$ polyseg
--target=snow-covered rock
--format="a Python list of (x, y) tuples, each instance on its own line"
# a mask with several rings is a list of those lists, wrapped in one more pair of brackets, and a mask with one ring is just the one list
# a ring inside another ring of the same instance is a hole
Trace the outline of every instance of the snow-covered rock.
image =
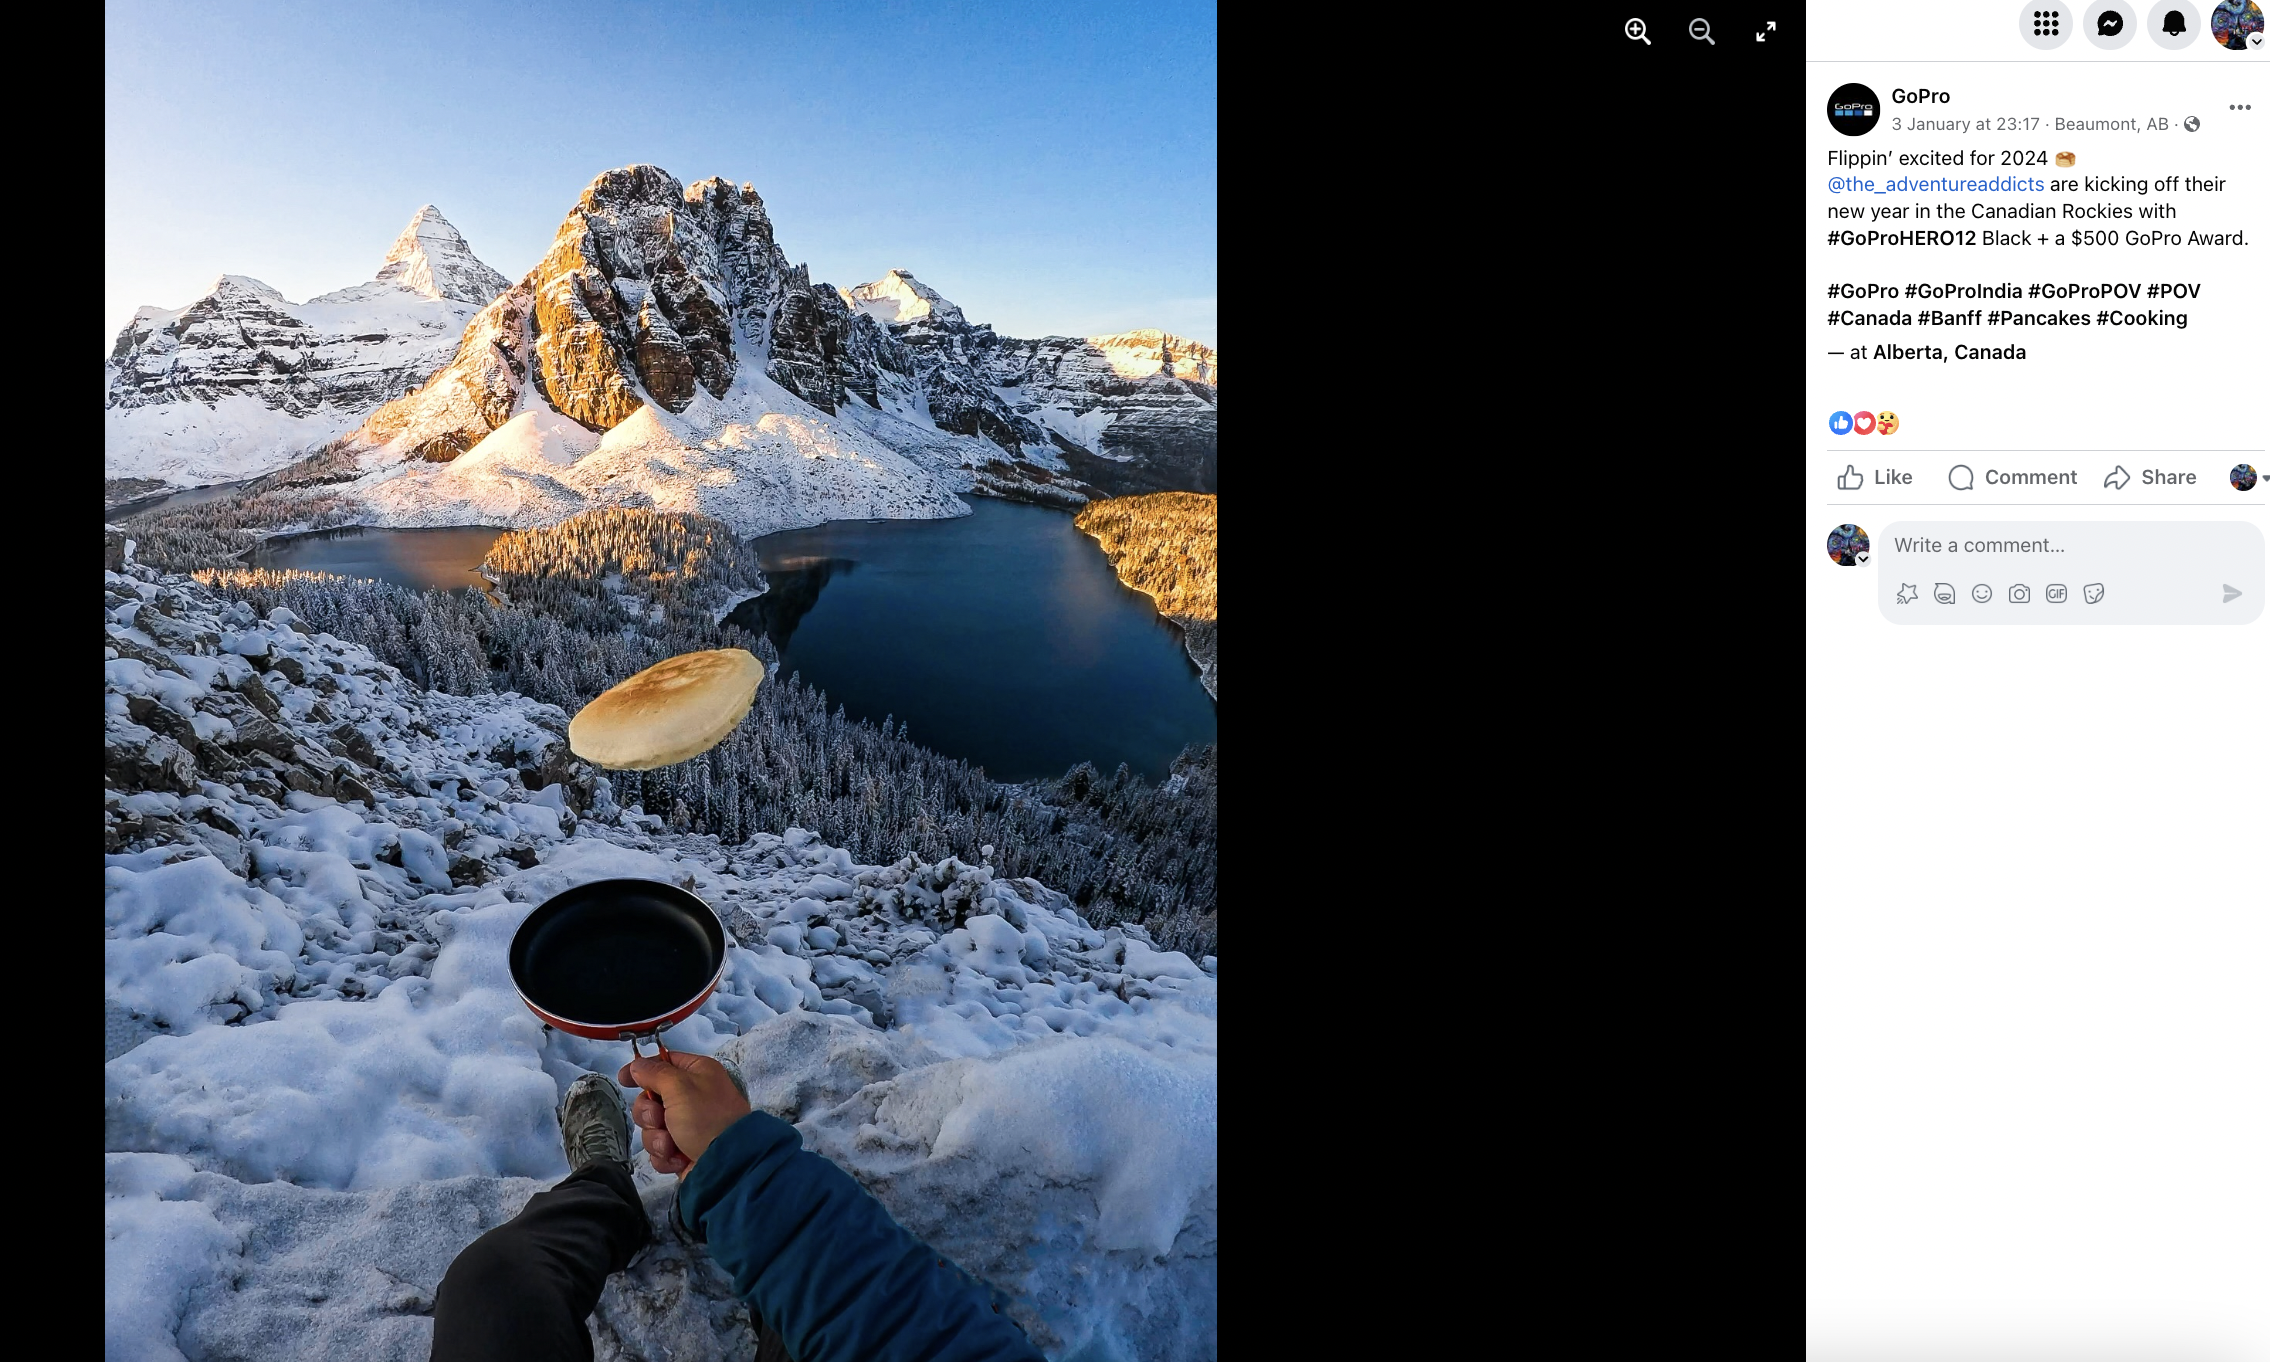
[(352, 437), (363, 476), (327, 491), (363, 498), (378, 525), (545, 524), (600, 506), (638, 506), (713, 514), (751, 535), (838, 518), (935, 518), (965, 514), (967, 451), (935, 438), (892, 439), (873, 424), (835, 418), (847, 402), (912, 409), (913, 360), (877, 327), (785, 259), (754, 187), (713, 179), (687, 187), (652, 165), (601, 174), (566, 216), (543, 262), (474, 317), (452, 362), (421, 389), (378, 408)]
[[(1007, 1293), (1016, 1317), (1050, 1357), (1197, 1358), (1215, 1354), (1215, 974), (1127, 929), (1094, 930), (1060, 892), (955, 860), (864, 865), (799, 828), (725, 847), (713, 836), (667, 834), (565, 749), (563, 712), (516, 696), (426, 693), (371, 656), (276, 609), (265, 618), (190, 581), (131, 566), (106, 574), (106, 1348), (112, 1357), (424, 1358), (434, 1289), (456, 1252), (566, 1172), (552, 1109), (574, 1076), (618, 1068), (629, 1049), (546, 1032), (513, 994), (505, 950), (522, 919), (552, 894), (597, 879), (631, 875), (683, 884), (717, 909), (732, 939), (723, 984), (670, 1041), (738, 1062), (755, 1105), (797, 1122), (808, 1146), (849, 1170), (915, 1233)], [(666, 1229), (674, 1179), (655, 1174), (641, 1153), (633, 1164), (659, 1238), (607, 1291), (594, 1322), (600, 1357), (747, 1358), (748, 1317), (708, 1258)]]
[(419, 385), (453, 356), (468, 320), (508, 283), (475, 257), (461, 235), (430, 205), (421, 208), (387, 253), (374, 280), (295, 304), (258, 279), (222, 274), (204, 296), (180, 308), (142, 307), (120, 334), (106, 362), (105, 471), (109, 479), (154, 479), (177, 486), (241, 479), (280, 467), (356, 427), (373, 408)]
[(998, 337), (990, 326), (970, 324), (962, 310), (904, 270), (892, 270), (881, 279), (842, 292), (847, 304), (879, 324), (914, 353), (928, 412), (937, 428), (983, 437), (1009, 449), (1055, 450), (1078, 477), (1115, 494), (1162, 490), (1215, 491), (1218, 363), (1214, 349), (1161, 331), (1142, 330), (1101, 337), (1049, 337), (1033, 340)]

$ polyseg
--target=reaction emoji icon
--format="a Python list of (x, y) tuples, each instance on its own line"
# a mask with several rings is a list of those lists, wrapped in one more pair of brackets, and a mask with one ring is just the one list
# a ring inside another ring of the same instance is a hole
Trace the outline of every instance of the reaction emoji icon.
[(2065, 169), (2073, 168), (2076, 163), (2076, 155), (2069, 151), (2063, 151), (2055, 154), (2055, 163), (2058, 168)]
[(1898, 429), (1899, 419), (1895, 413), (1890, 411), (1876, 413), (1875, 422), (1877, 433), (1887, 435), (1894, 433)]
[(1864, 409), (1853, 413), (1853, 428), (1856, 433), (1864, 436), (1874, 432), (1876, 421), (1875, 414)]

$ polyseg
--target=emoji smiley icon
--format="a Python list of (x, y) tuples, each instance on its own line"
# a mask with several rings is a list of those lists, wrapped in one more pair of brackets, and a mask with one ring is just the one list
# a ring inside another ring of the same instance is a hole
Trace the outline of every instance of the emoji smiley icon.
[(1977, 603), (1987, 603), (1992, 601), (1994, 594), (1992, 586), (1984, 584), (1979, 584), (1973, 587), (1972, 596)]
[(1878, 433), (1888, 435), (1894, 433), (1898, 427), (1899, 419), (1894, 412), (1884, 411), (1876, 414), (1876, 428)]
[(2055, 163), (2058, 168), (2073, 168), (2077, 162), (2074, 152), (2058, 152), (2055, 157)]

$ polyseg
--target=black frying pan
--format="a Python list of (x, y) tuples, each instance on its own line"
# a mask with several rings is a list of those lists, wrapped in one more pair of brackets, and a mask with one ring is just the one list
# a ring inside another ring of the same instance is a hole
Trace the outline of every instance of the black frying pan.
[(631, 1041), (635, 1055), (639, 1039), (651, 1039), (661, 1049), (660, 1033), (693, 1014), (721, 981), (725, 963), (725, 932), (716, 914), (699, 897), (665, 882), (638, 879), (610, 879), (577, 886), (544, 901), (521, 925), (510, 946), (510, 971), (521, 1000), (546, 1023), (582, 1038)]

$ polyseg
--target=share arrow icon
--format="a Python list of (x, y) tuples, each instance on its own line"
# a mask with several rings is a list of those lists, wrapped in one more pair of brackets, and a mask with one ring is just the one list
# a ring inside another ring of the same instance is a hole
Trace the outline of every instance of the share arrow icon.
[(2123, 466), (2116, 465), (2115, 469), (2107, 475), (2104, 481), (2104, 486), (2119, 490), (2124, 489), (2130, 480), (2130, 476)]

